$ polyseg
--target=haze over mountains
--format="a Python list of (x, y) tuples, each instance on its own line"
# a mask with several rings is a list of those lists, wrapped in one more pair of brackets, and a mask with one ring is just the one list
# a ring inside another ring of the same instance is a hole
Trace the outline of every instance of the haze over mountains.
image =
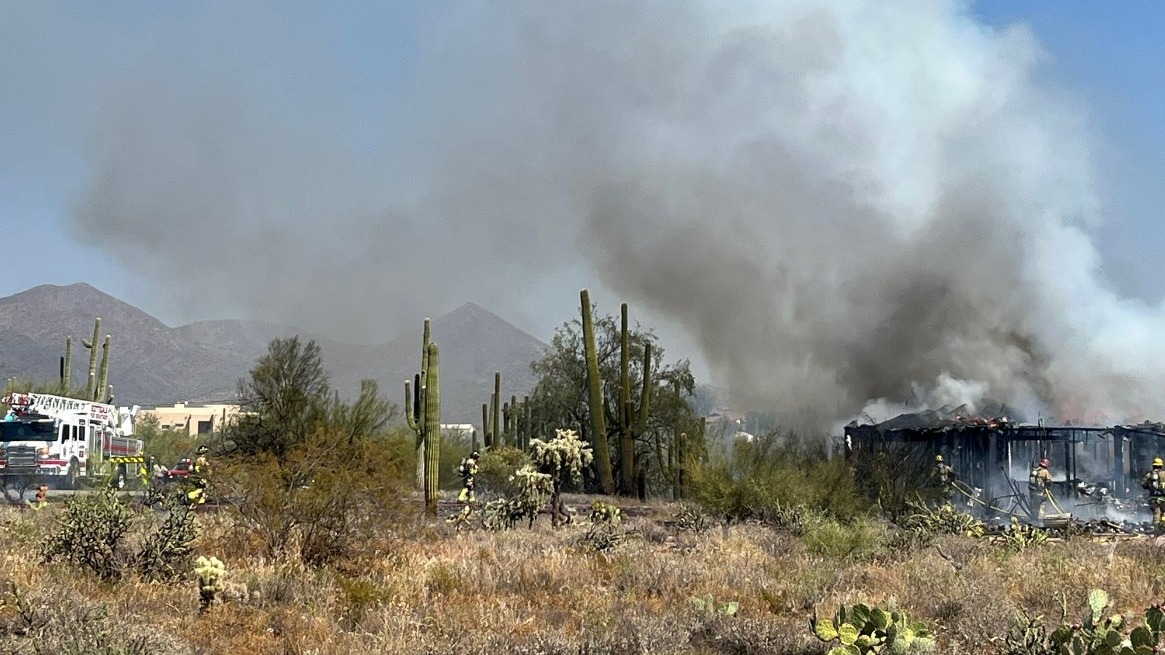
[[(82, 282), (66, 286), (43, 285), (0, 299), (0, 376), (55, 380), (67, 336), (73, 336), (73, 384), (82, 385), (87, 375), (89, 353), (80, 340), (91, 338), (95, 316), (102, 319), (101, 335), (112, 334), (109, 378), (118, 404), (165, 405), (177, 402), (233, 402), (239, 377), (245, 377), (271, 339), (299, 333), (303, 339), (314, 339), (320, 346), (333, 386), (345, 395), (355, 392), (362, 378), (378, 379), (382, 392), (399, 405), (403, 399), (403, 382), (420, 369), (422, 322), (418, 320), (415, 330), (380, 345), (359, 345), (342, 343), (273, 323), (244, 320), (205, 321), (172, 328), (139, 309)], [(468, 303), (432, 321), (432, 337), (441, 347), (442, 420), (446, 423), (479, 423), (481, 405), (492, 392), (494, 371), (502, 372), (502, 394), (523, 396), (535, 383), (529, 364), (541, 356), (547, 345), (478, 305)]]

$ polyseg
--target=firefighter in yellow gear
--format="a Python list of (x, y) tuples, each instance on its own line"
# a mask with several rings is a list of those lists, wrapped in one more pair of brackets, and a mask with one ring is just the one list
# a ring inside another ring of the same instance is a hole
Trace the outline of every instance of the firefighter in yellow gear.
[(37, 510), (43, 509), (47, 502), (48, 485), (42, 484), (38, 486), (34, 499), (35, 500), (26, 501), (31, 508)]
[(207, 477), (209, 473), (209, 464), (206, 455), (209, 451), (206, 446), (200, 446), (197, 451), (197, 456), (191, 465), (190, 474), (190, 479), (194, 486), (192, 490), (188, 492), (187, 497), (189, 504), (204, 504), (206, 500)]
[(479, 452), (473, 451), (470, 456), (462, 460), (458, 469), (458, 473), (463, 481), (463, 487), (458, 498), (459, 502), (468, 505), (476, 504), (475, 488), (475, 477), (478, 472), (479, 460)]
[(953, 468), (945, 463), (943, 455), (939, 454), (935, 456), (935, 466), (931, 473), (932, 480), (941, 494), (943, 502), (950, 502), (952, 494), (954, 478)]
[(1052, 477), (1049, 471), (1050, 461), (1047, 457), (1040, 459), (1037, 467), (1033, 469), (1029, 476), (1028, 486), (1029, 496), (1029, 518), (1033, 523), (1039, 520), (1042, 513), (1043, 502), (1049, 491), (1052, 481)]
[(1154, 526), (1165, 526), (1165, 473), (1162, 469), (1165, 464), (1161, 457), (1156, 457), (1152, 463), (1152, 470), (1146, 474), (1142, 481), (1142, 487), (1149, 492), (1149, 503), (1152, 513)]

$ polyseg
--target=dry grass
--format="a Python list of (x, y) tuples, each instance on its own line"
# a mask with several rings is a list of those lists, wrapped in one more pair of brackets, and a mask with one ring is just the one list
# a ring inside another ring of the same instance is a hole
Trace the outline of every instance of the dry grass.
[[(604, 554), (580, 544), (586, 520), (554, 531), (543, 516), (533, 530), (456, 532), (444, 523), (392, 526), (341, 564), (324, 570), (264, 558), (257, 540), (238, 530), (226, 514), (201, 514), (197, 554), (216, 555), (226, 562), (232, 584), (226, 600), (200, 615), (195, 582), (149, 583), (132, 577), (108, 586), (62, 565), (44, 566), (36, 561), (37, 540), (48, 531), (51, 512), (0, 511), (0, 578), (12, 581), (25, 597), (21, 606), (9, 595), (0, 611), (0, 647), (4, 652), (117, 653), (608, 653), (824, 653), (826, 649), (807, 634), (807, 622), (814, 609), (826, 615), (843, 602), (897, 603), (929, 623), (938, 633), (941, 653), (995, 653), (1018, 610), (1058, 620), (1062, 599), (1078, 614), (1090, 587), (1107, 588), (1120, 611), (1141, 611), (1165, 593), (1165, 557), (1149, 540), (1108, 544), (1080, 539), (1013, 553), (984, 541), (948, 537), (931, 546), (907, 550), (887, 548), (887, 528), (875, 523), (813, 525), (800, 537), (759, 525), (714, 526), (701, 534), (679, 531), (667, 522), (677, 507), (654, 503), (649, 516), (631, 518), (625, 526), (634, 536)], [(709, 594), (719, 601), (740, 601), (738, 616), (698, 616), (689, 599)]]

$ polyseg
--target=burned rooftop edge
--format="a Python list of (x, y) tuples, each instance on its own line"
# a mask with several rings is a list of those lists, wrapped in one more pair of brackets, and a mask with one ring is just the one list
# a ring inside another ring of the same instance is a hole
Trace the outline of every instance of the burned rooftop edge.
[(955, 407), (947, 406), (910, 413), (904, 413), (880, 422), (861, 423), (857, 418), (845, 427), (846, 436), (869, 436), (876, 434), (892, 440), (903, 440), (913, 436), (922, 439), (944, 435), (948, 433), (978, 430), (989, 430), (1000, 431), (1001, 435), (1029, 439), (1045, 433), (1049, 439), (1061, 431), (1107, 433), (1122, 435), (1133, 433), (1165, 437), (1165, 423), (1145, 421), (1138, 424), (1086, 425), (1076, 425), (1070, 420), (1058, 425), (1048, 424), (1041, 420), (1035, 423), (1015, 418), (1006, 405), (997, 403), (978, 411), (965, 404)]

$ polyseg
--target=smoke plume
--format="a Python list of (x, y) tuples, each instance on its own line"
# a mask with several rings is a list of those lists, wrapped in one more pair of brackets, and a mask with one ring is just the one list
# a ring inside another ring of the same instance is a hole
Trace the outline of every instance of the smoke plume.
[[(955, 379), (982, 396), (1067, 419), (1098, 410), (1117, 420), (1162, 415), (1165, 351), (1154, 329), (1162, 310), (1119, 297), (1107, 286), (1092, 236), (1100, 218), (1087, 130), (1074, 103), (1032, 81), (1043, 56), (1031, 33), (1020, 27), (997, 31), (977, 23), (963, 2), (926, 0), (743, 2), (662, 1), (447, 3), (420, 19), (410, 79), (384, 107), (384, 133), (367, 144), (345, 119), (344, 92), (327, 83), (328, 71), (297, 70), (299, 95), (273, 92), (242, 27), (216, 44), (243, 54), (194, 66), (164, 55), (113, 85), (88, 142), (91, 182), (76, 202), (75, 225), (131, 267), (196, 304), (228, 306), (317, 328), (362, 332), (471, 296), (501, 311), (554, 312), (553, 324), (575, 315), (581, 263), (613, 294), (674, 322), (697, 342), (719, 383), (732, 388), (739, 403), (824, 423), (858, 413), (873, 398), (894, 404)], [(553, 310), (536, 304), (552, 295), (562, 300)], [(231, 14), (244, 28), (253, 16)]]

